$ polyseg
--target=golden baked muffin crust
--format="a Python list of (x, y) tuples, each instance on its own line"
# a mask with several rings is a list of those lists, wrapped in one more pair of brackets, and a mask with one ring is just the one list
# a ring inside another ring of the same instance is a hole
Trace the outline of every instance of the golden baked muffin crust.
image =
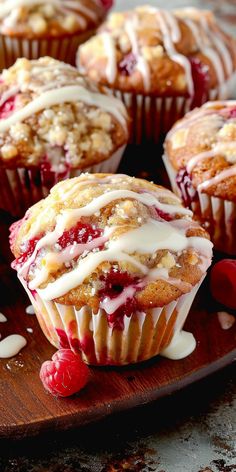
[(165, 143), (165, 151), (167, 158), (177, 173), (184, 172), (188, 175), (194, 189), (212, 196), (217, 197), (234, 202), (236, 202), (236, 101), (225, 101), (209, 102), (198, 109), (196, 109), (189, 113), (182, 119), (177, 122), (167, 136)]
[(225, 82), (232, 75), (236, 68), (236, 41), (223, 32), (217, 24), (212, 13), (208, 11), (191, 8), (184, 8), (179, 10), (167, 11), (148, 6), (143, 6), (127, 12), (112, 13), (98, 31), (98, 34), (79, 47), (78, 55), (78, 66), (81, 71), (94, 81), (122, 91), (161, 96), (192, 96), (206, 93), (211, 89), (220, 87), (224, 88)]
[(102, 0), (49, 0), (0, 0), (0, 30), (1, 34), (14, 37), (34, 38), (41, 37), (49, 38), (82, 32), (89, 28), (95, 28), (102, 21), (106, 14), (106, 10)]
[(48, 57), (33, 61), (19, 59), (11, 68), (4, 70), (0, 78), (0, 165), (9, 168), (23, 167), (28, 168), (37, 167), (45, 163), (49, 163), (53, 171), (65, 172), (69, 169), (81, 169), (109, 158), (115, 151), (128, 142), (128, 120), (125, 108), (119, 100), (99, 94), (95, 87), (82, 78), (76, 69), (64, 63)]
[(12, 265), (24, 279), (32, 293), (35, 289), (43, 299), (56, 301), (66, 305), (75, 305), (78, 309), (85, 305), (89, 305), (95, 313), (100, 308), (107, 310), (124, 305), (128, 299), (135, 303), (135, 309), (140, 310), (163, 306), (178, 298), (184, 293), (188, 293), (202, 278), (210, 264), (212, 252), (212, 244), (206, 231), (190, 218), (192, 213), (181, 205), (180, 201), (171, 191), (143, 180), (124, 175), (100, 174), (83, 174), (79, 177), (61, 182), (54, 187), (48, 197), (30, 208), (21, 222), (14, 224), (11, 230), (11, 246), (16, 259)]

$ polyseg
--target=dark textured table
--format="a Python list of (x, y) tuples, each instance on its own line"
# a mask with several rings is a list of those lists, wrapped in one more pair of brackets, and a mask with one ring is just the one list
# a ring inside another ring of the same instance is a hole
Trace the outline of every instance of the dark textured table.
[(144, 407), (109, 418), (102, 422), (76, 431), (69, 432), (52, 437), (52, 435), (16, 443), (6, 441), (0, 442), (0, 472), (119, 472), (123, 471), (138, 472), (236, 472), (236, 371), (234, 363), (233, 365), (173, 396)]

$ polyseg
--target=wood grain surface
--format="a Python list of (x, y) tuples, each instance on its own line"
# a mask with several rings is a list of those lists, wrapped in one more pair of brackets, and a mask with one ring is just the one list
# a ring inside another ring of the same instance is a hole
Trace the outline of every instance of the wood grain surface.
[[(1, 249), (0, 256), (1, 312), (5, 314), (8, 319), (8, 323), (1, 323), (0, 330), (2, 338), (10, 334), (17, 333), (26, 337), (27, 345), (17, 357), (8, 360), (0, 359), (0, 437), (20, 438), (55, 429), (61, 430), (93, 422), (113, 413), (153, 401), (163, 396), (168, 395), (232, 362), (236, 357), (236, 323), (230, 330), (225, 331), (220, 327), (216, 314), (212, 308), (212, 304), (206, 282), (191, 311), (185, 328), (193, 332), (197, 340), (197, 347), (192, 355), (183, 360), (173, 361), (157, 357), (148, 362), (123, 368), (91, 368), (90, 380), (85, 389), (76, 396), (66, 399), (57, 399), (46, 393), (39, 379), (39, 370), (42, 362), (50, 358), (54, 351), (43, 335), (37, 323), (36, 317), (25, 314), (25, 309), (29, 302), (14, 273), (9, 267), (10, 254), (8, 247), (8, 226), (11, 221), (10, 217), (1, 212), (0, 217), (0, 241)], [(26, 328), (32, 328), (33, 333), (28, 332)]]

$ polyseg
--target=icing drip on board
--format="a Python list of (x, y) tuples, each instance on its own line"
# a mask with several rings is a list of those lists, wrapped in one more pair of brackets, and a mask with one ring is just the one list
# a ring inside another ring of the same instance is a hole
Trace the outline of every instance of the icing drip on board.
[(15, 334), (13, 334), (0, 341), (0, 358), (8, 358), (12, 357), (16, 355), (26, 346), (27, 342), (25, 338), (23, 336)]

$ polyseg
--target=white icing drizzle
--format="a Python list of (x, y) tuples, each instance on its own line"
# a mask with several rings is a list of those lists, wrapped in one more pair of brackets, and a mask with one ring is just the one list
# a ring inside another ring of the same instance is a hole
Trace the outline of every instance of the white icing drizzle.
[(97, 106), (105, 110), (115, 116), (118, 121), (126, 128), (127, 127), (126, 120), (126, 112), (125, 108), (121, 102), (115, 98), (97, 93), (91, 92), (79, 85), (72, 86), (67, 86), (45, 92), (38, 96), (22, 108), (12, 113), (10, 117), (0, 120), (0, 132), (5, 132), (13, 125), (28, 118), (33, 114), (56, 105), (68, 102), (74, 102), (81, 101), (92, 106)]
[(183, 331), (177, 332), (176, 332), (172, 339), (171, 343), (160, 353), (160, 355), (169, 359), (173, 360), (177, 360), (182, 359), (188, 356), (189, 355), (195, 350), (196, 346), (196, 341), (192, 333), (187, 332), (182, 330)]
[(13, 334), (0, 341), (0, 358), (8, 358), (12, 357), (16, 355), (25, 347), (27, 343), (26, 339), (22, 336), (17, 334)]
[(1, 96), (0, 101), (0, 106), (1, 106), (8, 100), (12, 97), (13, 97), (18, 93), (20, 89), (19, 86), (13, 86), (8, 90), (4, 92)]
[[(101, 195), (82, 208), (72, 210), (70, 209), (61, 211), (57, 221), (56, 227), (54, 231), (48, 233), (42, 238), (38, 242), (33, 253), (19, 271), (20, 275), (25, 276), (30, 265), (34, 260), (39, 249), (43, 248), (43, 247), (55, 244), (62, 235), (65, 229), (74, 224), (83, 216), (90, 216), (97, 212), (102, 208), (117, 199), (125, 199), (127, 198), (134, 199), (150, 207), (155, 206), (165, 212), (172, 214), (178, 213), (184, 215), (192, 215), (191, 211), (180, 206), (166, 204), (160, 203), (158, 199), (148, 193), (139, 194), (135, 192), (127, 190), (114, 190)], [(30, 237), (32, 238), (38, 228), (35, 228), (34, 233), (31, 233)]]
[[(145, 276), (149, 272), (148, 268), (139, 262), (133, 257), (127, 254), (139, 253), (142, 254), (151, 254), (161, 249), (168, 249), (176, 252), (185, 250), (189, 247), (195, 247), (196, 244), (204, 253), (209, 255), (213, 244), (205, 238), (193, 237), (187, 238), (183, 232), (175, 229), (168, 223), (150, 219), (148, 223), (120, 235), (118, 239), (110, 240), (105, 251), (101, 251), (97, 253), (90, 253), (84, 258), (80, 260), (76, 268), (64, 274), (54, 282), (48, 284), (45, 289), (38, 289), (38, 293), (46, 300), (51, 300), (67, 293), (72, 289), (83, 283), (84, 280), (102, 263), (106, 261), (127, 261), (142, 272)], [(29, 289), (37, 289), (34, 278), (29, 284)]]
[[(178, 205), (163, 203), (158, 200), (169, 193), (157, 188), (155, 192), (146, 192), (143, 188), (141, 193), (125, 189), (117, 190), (110, 190), (98, 196), (82, 208), (62, 210), (57, 218), (55, 229), (44, 236), (37, 242), (34, 252), (18, 271), (21, 276), (26, 277), (31, 264), (35, 261), (38, 251), (44, 247), (43, 259), (45, 264), (40, 264), (33, 271), (34, 277), (29, 283), (29, 289), (38, 291), (39, 295), (46, 300), (51, 300), (62, 296), (83, 283), (103, 262), (126, 262), (132, 265), (142, 276), (142, 283), (146, 284), (148, 281), (160, 278), (186, 292), (191, 291), (192, 285), (171, 277), (166, 268), (151, 270), (137, 259), (137, 255), (153, 254), (160, 250), (167, 250), (178, 253), (191, 248), (197, 249), (201, 261), (201, 256), (209, 262), (212, 250), (212, 244), (208, 239), (201, 237), (186, 237), (186, 231), (195, 224), (190, 219), (174, 220), (170, 222), (150, 218), (138, 227), (130, 227), (128, 231), (121, 234), (116, 238), (115, 232), (116, 226), (105, 227), (104, 235), (86, 243), (70, 245), (59, 253), (56, 246), (52, 248), (65, 231), (72, 227), (83, 217), (93, 215), (112, 202), (125, 199), (134, 199), (151, 208), (156, 208), (168, 214), (176, 214), (189, 216), (193, 213)], [(72, 268), (42, 289), (38, 288), (48, 277), (51, 263), (61, 264), (69, 262), (79, 255), (83, 255)], [(112, 300), (108, 299), (104, 301), (109, 311), (117, 307), (134, 293), (135, 287), (127, 287), (117, 298)], [(81, 187), (76, 183), (83, 185), (92, 179), (85, 175), (80, 182), (76, 182), (74, 188), (77, 193)], [(111, 183), (124, 176), (107, 176), (102, 179), (103, 183)], [(62, 199), (66, 199), (69, 188), (60, 194)], [(105, 249), (96, 251), (105, 241)], [(62, 190), (66, 186), (59, 184), (58, 188)], [(73, 198), (73, 194), (69, 196)]]
[(4, 323), (8, 321), (7, 320), (6, 316), (2, 313), (0, 313), (0, 323)]
[(118, 308), (126, 303), (128, 299), (132, 299), (135, 294), (137, 290), (135, 286), (132, 285), (125, 288), (124, 289), (121, 294), (116, 297), (112, 299), (108, 297), (105, 297), (103, 301), (100, 303), (100, 307), (105, 310), (107, 314), (111, 314), (115, 312)]
[(114, 83), (117, 73), (117, 68), (116, 53), (115, 44), (111, 36), (108, 32), (103, 32), (101, 34), (103, 41), (105, 50), (107, 55), (107, 59), (106, 74), (109, 83)]
[(235, 177), (236, 175), (236, 165), (234, 165), (222, 171), (218, 174), (212, 178), (205, 181), (198, 185), (198, 189), (201, 193), (204, 190), (208, 189), (210, 186), (215, 185), (216, 185), (223, 180), (231, 177)]
[[(177, 20), (175, 20), (174, 16), (169, 12), (162, 10), (157, 10), (157, 16), (158, 22), (161, 32), (163, 36), (163, 40), (165, 48), (169, 56), (173, 61), (178, 63), (184, 68), (187, 84), (188, 91), (190, 96), (192, 97), (194, 93), (194, 86), (192, 77), (191, 66), (189, 60), (183, 55), (178, 53), (175, 48), (173, 39), (176, 39), (176, 37), (180, 36), (180, 32), (177, 34), (176, 32), (178, 28)], [(174, 33), (175, 34), (171, 33), (173, 26), (173, 22), (175, 22)]]
[[(197, 21), (192, 17), (194, 12), (198, 13), (198, 10), (193, 8), (182, 8), (183, 16), (179, 17), (190, 29), (195, 40), (198, 48), (211, 62), (214, 68), (219, 85), (223, 88), (225, 80), (233, 73), (233, 61), (229, 49), (225, 43), (222, 33), (216, 28), (214, 23), (208, 22), (204, 14), (197, 14)], [(156, 16), (157, 26), (160, 28), (163, 39), (164, 46), (169, 57), (175, 62), (179, 63), (184, 68), (188, 91), (191, 98), (194, 94), (194, 85), (192, 76), (191, 65), (187, 57), (176, 50), (175, 46), (181, 39), (181, 31), (178, 24), (178, 18), (172, 12), (152, 7), (147, 6), (146, 10)], [(132, 47), (132, 51), (137, 60), (136, 69), (140, 71), (143, 78), (145, 90), (150, 90), (150, 67), (147, 61), (140, 52), (138, 42), (138, 38), (136, 32), (139, 26), (139, 19), (138, 12), (134, 11), (132, 16), (128, 16), (124, 24), (124, 28), (129, 38)], [(108, 64), (106, 74), (109, 83), (114, 83), (117, 72), (116, 61), (116, 55), (115, 40), (110, 33), (100, 33), (106, 35), (106, 39), (104, 42), (105, 49), (108, 59)], [(109, 43), (107, 36), (110, 36)]]
[(134, 54), (137, 60), (136, 69), (140, 71), (142, 75), (143, 79), (144, 85), (145, 90), (149, 90), (150, 86), (150, 71), (149, 66), (147, 62), (144, 57), (140, 54), (137, 35), (135, 30), (138, 26), (138, 16), (137, 16), (133, 18), (133, 21), (129, 20), (125, 23), (125, 30), (129, 38), (131, 45), (133, 54)]

